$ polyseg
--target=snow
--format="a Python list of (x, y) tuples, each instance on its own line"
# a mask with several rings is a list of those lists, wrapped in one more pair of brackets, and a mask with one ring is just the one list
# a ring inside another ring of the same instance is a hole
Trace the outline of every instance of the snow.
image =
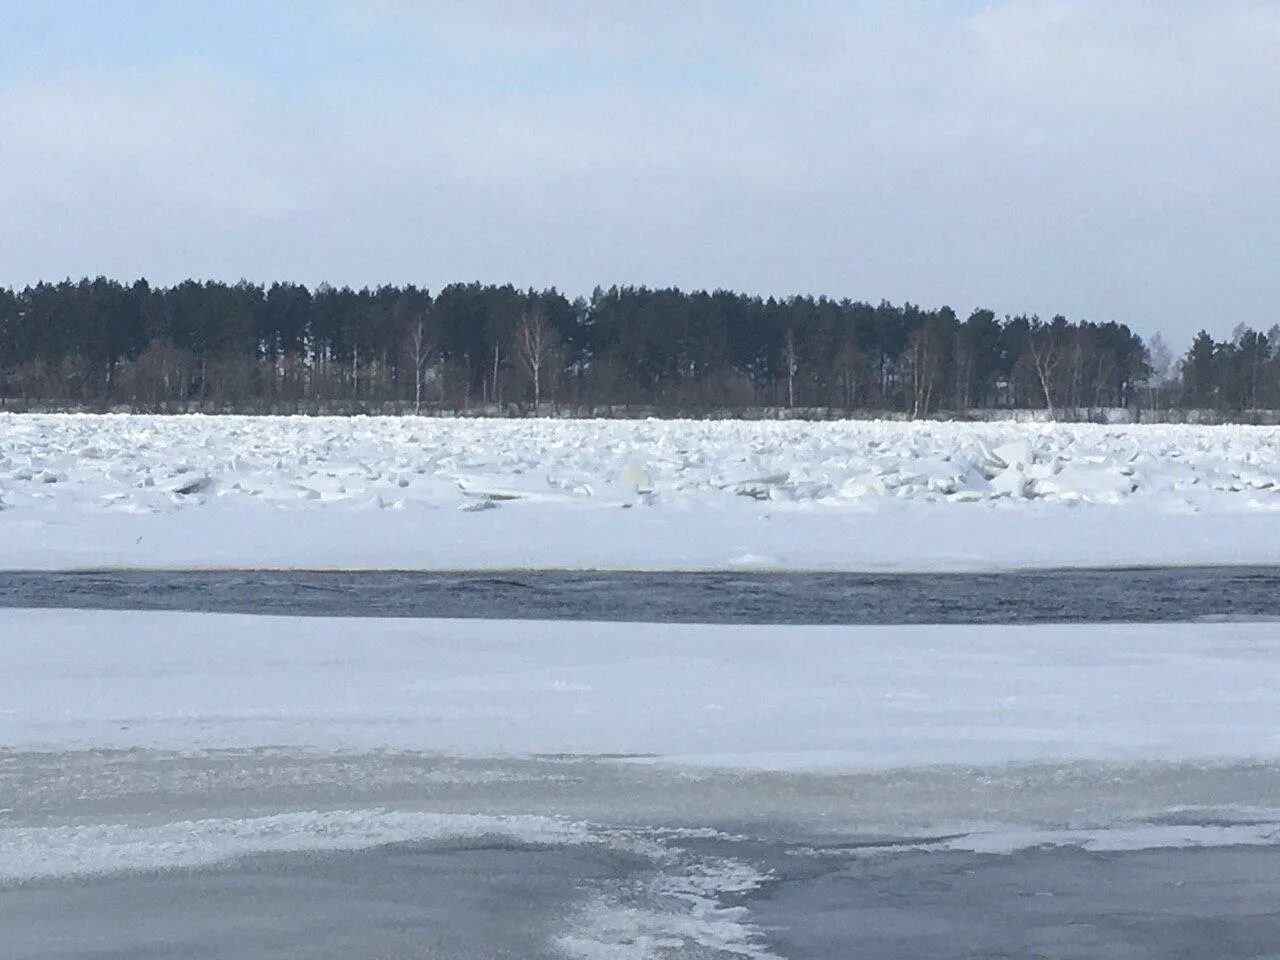
[(405, 749), (459, 756), (616, 755), (687, 767), (775, 770), (875, 770), (946, 764), (1280, 760), (1280, 623), (1128, 625), (775, 627), (479, 621), (438, 621), (281, 618), (185, 613), (7, 610), (0, 620), (0, 748), (50, 750), (131, 747), (189, 750), (214, 747), (293, 746), (324, 749)]
[(182, 417), (0, 414), (0, 569), (51, 569), (122, 567), (270, 567), (438, 569), (527, 567), (658, 569), (977, 569), (1095, 565), (1273, 563), (1280, 560), (1280, 430), (1260, 427), (1139, 426), (852, 422), (461, 420), (420, 418)]

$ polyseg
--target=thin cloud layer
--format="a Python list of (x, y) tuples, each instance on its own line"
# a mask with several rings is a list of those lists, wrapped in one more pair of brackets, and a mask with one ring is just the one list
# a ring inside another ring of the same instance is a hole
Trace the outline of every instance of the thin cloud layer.
[[(329, 8), (279, 6), (250, 37), (237, 31), (249, 9), (185, 16), (175, 8), (70, 5), (0, 41), (22, 49), (0, 76), (0, 283), (97, 273), (171, 281), (188, 275), (353, 283), (503, 280), (587, 292), (594, 283), (624, 282), (809, 292), (1115, 319), (1181, 339), (1203, 324), (1222, 334), (1247, 314), (1264, 326), (1280, 287), (1269, 261), (1280, 246), (1280, 176), (1272, 161), (1280, 142), (1280, 4), (1009, 1), (982, 7), (960, 3), (763, 5), (425, 4), (373, 0)], [(106, 28), (152, 40), (108, 60), (60, 35), (93, 30), (96, 15)]]

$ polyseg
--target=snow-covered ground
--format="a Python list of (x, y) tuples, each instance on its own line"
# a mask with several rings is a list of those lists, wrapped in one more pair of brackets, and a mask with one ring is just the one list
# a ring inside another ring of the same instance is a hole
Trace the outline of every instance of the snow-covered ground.
[(862, 569), (984, 569), (1025, 566), (1280, 563), (1280, 431), (1275, 428), (842, 422), (681, 422), (0, 415), (0, 568), (170, 567), (465, 568), (540, 567), (659, 569), (793, 568)]
[(186, 613), (0, 610), (0, 747), (30, 749), (296, 746), (331, 750), (397, 748), (459, 756), (626, 755), (685, 765), (761, 769), (885, 769), (947, 764), (994, 765), (1022, 762), (1280, 760), (1280, 623), (1127, 625), (771, 627), (551, 622), (280, 618)]

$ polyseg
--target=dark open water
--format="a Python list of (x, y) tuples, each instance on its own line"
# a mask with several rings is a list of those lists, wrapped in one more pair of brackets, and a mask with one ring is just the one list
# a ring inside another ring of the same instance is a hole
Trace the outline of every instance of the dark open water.
[(1188, 621), (1209, 618), (1280, 617), (1280, 569), (1267, 567), (1034, 571), (984, 574), (692, 573), (532, 572), (476, 573), (260, 571), (0, 573), (0, 606), (195, 611), (327, 616), (551, 619), (656, 622), (797, 624), (1116, 622)]

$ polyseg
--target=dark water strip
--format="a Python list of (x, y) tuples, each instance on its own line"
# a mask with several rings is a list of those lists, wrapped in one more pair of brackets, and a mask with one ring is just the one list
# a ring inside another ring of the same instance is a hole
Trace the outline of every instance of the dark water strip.
[(171, 610), (319, 616), (501, 618), (701, 623), (830, 624), (1106, 622), (1148, 622), (1230, 618), (1280, 617), (1280, 568), (1161, 568), (1043, 571), (969, 574), (508, 572), (162, 571), (0, 573), (0, 607), (85, 608), (132, 610)]

